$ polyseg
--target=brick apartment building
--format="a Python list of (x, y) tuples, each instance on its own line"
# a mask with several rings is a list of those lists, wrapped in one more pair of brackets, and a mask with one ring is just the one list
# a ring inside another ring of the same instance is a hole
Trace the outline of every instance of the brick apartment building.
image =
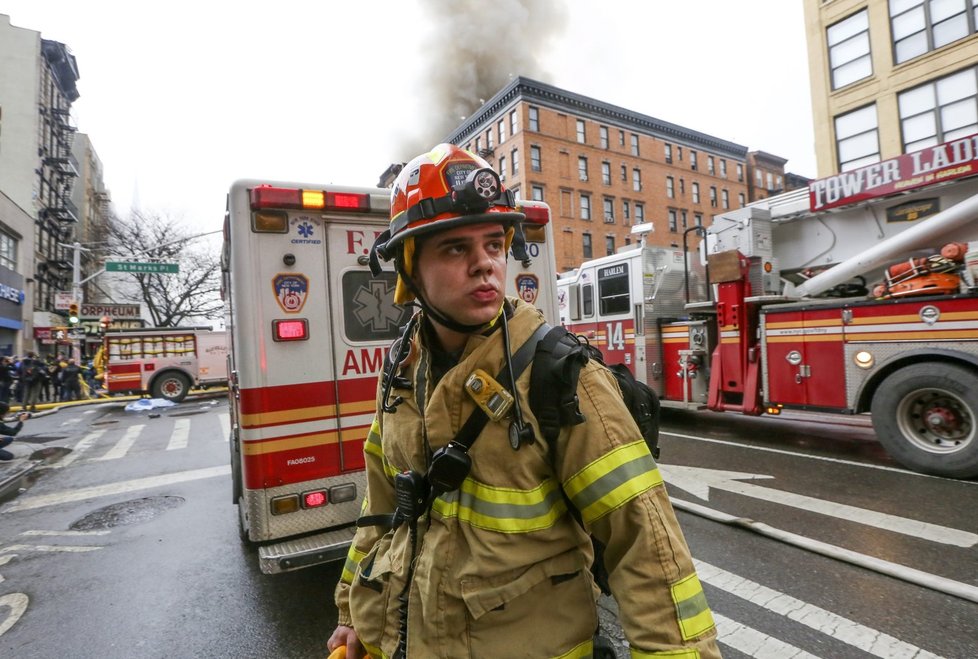
[(694, 227), (709, 226), (714, 215), (785, 189), (784, 159), (761, 152), (749, 152), (745, 146), (518, 76), (455, 129), (446, 140), (483, 155), (497, 170), (507, 186), (523, 198), (544, 200), (553, 210), (556, 260), (560, 272), (572, 269), (585, 260), (609, 254), (638, 241), (633, 226), (648, 225), (647, 244), (682, 247), (686, 230), (690, 247), (699, 244)]

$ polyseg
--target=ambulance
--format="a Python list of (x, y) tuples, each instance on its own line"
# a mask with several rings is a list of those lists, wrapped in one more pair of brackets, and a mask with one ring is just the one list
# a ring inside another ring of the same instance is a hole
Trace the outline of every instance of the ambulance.
[[(391, 265), (375, 278), (369, 269), (369, 248), (389, 224), (390, 193), (387, 189), (241, 179), (232, 185), (227, 199), (222, 256), (222, 288), (231, 340), (228, 359), (232, 488), (242, 540), (257, 547), (259, 566), (264, 573), (277, 573), (345, 558), (365, 491), (363, 444), (374, 416), (377, 381), (388, 348), (414, 309), (393, 304), (396, 276)], [(555, 264), (549, 207), (540, 202), (519, 202), (527, 218), (518, 232), (509, 261), (507, 293), (539, 306), (550, 323), (557, 323)]]

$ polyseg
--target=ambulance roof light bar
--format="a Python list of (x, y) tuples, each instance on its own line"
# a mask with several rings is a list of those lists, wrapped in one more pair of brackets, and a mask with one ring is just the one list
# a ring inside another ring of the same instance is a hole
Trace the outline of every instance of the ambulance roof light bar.
[(550, 215), (549, 208), (545, 205), (524, 205), (518, 209), (525, 214), (527, 222), (540, 225), (545, 225), (549, 223), (550, 219)]
[(251, 210), (272, 209), (316, 210), (348, 212), (370, 212), (370, 195), (365, 193), (335, 192), (324, 190), (309, 190), (290, 188), (283, 188), (266, 185), (260, 185), (250, 190)]

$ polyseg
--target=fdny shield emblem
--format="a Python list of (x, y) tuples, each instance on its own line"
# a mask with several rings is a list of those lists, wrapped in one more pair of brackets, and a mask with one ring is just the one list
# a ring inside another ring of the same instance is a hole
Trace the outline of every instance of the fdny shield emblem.
[(289, 313), (298, 313), (304, 305), (308, 293), (309, 283), (306, 276), (296, 273), (278, 273), (273, 280), (273, 288), (277, 301), (284, 312)]
[(539, 282), (537, 276), (530, 274), (522, 274), (516, 277), (516, 287), (519, 297), (524, 301), (530, 304), (534, 304), (537, 298), (539, 291)]

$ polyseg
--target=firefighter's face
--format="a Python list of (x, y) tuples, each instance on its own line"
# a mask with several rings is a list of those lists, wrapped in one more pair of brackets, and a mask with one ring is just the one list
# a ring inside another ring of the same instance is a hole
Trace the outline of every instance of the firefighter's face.
[(489, 223), (462, 226), (427, 236), (418, 242), (416, 258), (417, 271), (416, 280), (426, 302), (431, 306), (462, 324), (479, 325), (492, 321), (498, 313), (503, 301), (506, 266), (505, 230), (501, 224)]

